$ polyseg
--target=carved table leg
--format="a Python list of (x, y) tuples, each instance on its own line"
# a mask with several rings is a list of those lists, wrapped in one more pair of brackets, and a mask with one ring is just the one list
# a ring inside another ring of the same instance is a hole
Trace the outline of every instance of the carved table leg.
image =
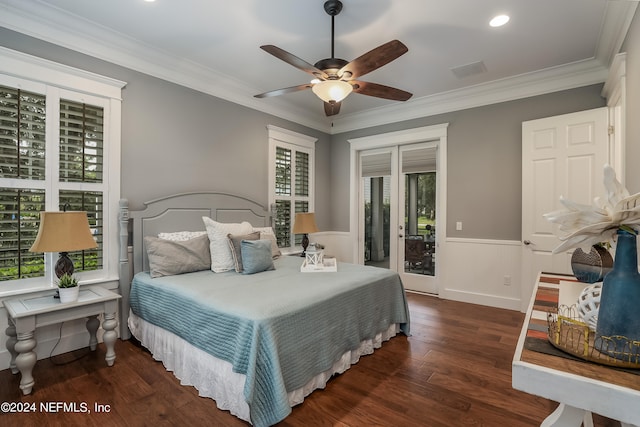
[(106, 346), (107, 350), (105, 359), (109, 367), (113, 365), (116, 357), (114, 349), (114, 346), (117, 336), (116, 332), (114, 330), (117, 325), (117, 320), (115, 320), (115, 313), (104, 313), (104, 320), (102, 326), (104, 330), (103, 340)]
[(89, 344), (91, 351), (95, 351), (97, 347), (98, 340), (97, 339), (97, 332), (100, 322), (97, 317), (97, 315), (93, 316), (89, 316), (89, 317), (86, 323), (86, 327), (90, 335), (90, 339)]
[(560, 403), (557, 409), (552, 413), (542, 422), (541, 427), (579, 427), (583, 425), (583, 421), (585, 426), (593, 426), (591, 413), (582, 409)]
[(16, 359), (17, 353), (15, 349), (15, 345), (17, 341), (17, 337), (16, 328), (11, 318), (8, 318), (8, 326), (5, 332), (8, 337), (6, 343), (6, 347), (9, 352), (11, 356), (10, 367), (12, 374), (17, 374), (19, 371), (16, 365)]
[(23, 333), (17, 333), (17, 341), (15, 345), (15, 349), (18, 354), (16, 358), (16, 365), (21, 374), (20, 388), (25, 396), (31, 393), (34, 382), (32, 371), (37, 359), (37, 355), (33, 350), (36, 346), (36, 341), (34, 338), (34, 331)]

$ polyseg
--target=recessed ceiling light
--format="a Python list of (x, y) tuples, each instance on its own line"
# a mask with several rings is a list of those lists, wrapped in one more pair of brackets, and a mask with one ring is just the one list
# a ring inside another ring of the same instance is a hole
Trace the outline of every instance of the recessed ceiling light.
[(504, 25), (509, 21), (510, 17), (507, 15), (498, 15), (491, 19), (490, 23), (489, 23), (491, 27), (499, 27)]
[(146, 2), (154, 2), (157, 0), (143, 0)]

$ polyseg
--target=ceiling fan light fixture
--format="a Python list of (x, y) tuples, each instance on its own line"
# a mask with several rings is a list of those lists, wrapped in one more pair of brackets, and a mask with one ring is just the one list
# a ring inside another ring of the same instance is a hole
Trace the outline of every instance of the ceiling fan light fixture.
[(325, 80), (313, 85), (312, 90), (317, 96), (325, 102), (340, 102), (344, 99), (351, 93), (353, 89), (352, 85), (347, 82), (340, 80)]

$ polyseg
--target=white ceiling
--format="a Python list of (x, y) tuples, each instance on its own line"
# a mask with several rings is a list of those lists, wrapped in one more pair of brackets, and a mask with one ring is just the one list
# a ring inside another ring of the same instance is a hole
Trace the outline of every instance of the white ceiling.
[[(309, 75), (259, 49), (260, 44), (273, 44), (312, 64), (330, 56), (331, 19), (323, 9), (324, 0), (161, 0), (151, 3), (140, 0), (0, 0), (0, 25), (48, 41), (318, 129), (332, 133), (585, 85), (604, 81), (613, 57), (620, 49), (637, 4), (635, 0), (343, 0), (344, 8), (335, 19), (335, 56), (349, 61), (374, 48), (393, 39), (401, 40), (409, 49), (407, 54), (360, 79), (399, 88), (414, 93), (408, 102), (389, 101), (353, 93), (344, 101), (339, 115), (326, 119), (321, 102), (310, 90), (259, 100), (252, 95), (272, 90), (307, 83)], [(487, 71), (462, 78), (457, 77), (450, 69), (482, 61)], [(490, 28), (487, 22), (501, 12), (510, 15), (511, 21), (501, 28)]]

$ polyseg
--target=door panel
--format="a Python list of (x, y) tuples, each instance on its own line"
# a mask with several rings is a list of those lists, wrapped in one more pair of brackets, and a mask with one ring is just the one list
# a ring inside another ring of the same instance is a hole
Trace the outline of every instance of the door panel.
[(437, 281), (437, 243), (436, 239), (437, 219), (435, 215), (437, 195), (437, 145), (433, 142), (401, 146), (399, 152), (400, 170), (398, 197), (399, 217), (398, 232), (398, 260), (397, 271), (401, 276), (405, 289), (434, 294), (438, 292)]
[(559, 254), (552, 254), (552, 250), (561, 243), (555, 234), (555, 227), (541, 215), (561, 208), (559, 201), (560, 195), (577, 203), (592, 204), (595, 197), (603, 194), (603, 167), (608, 161), (608, 108), (591, 110), (526, 122), (522, 126), (522, 237), (524, 245), (522, 260), (522, 307), (525, 311), (531, 295), (535, 278), (538, 272), (571, 273), (570, 262), (571, 251)]
[(397, 170), (394, 166), (397, 160), (394, 150), (390, 148), (366, 150), (360, 153), (360, 215), (362, 227), (360, 236), (364, 236), (359, 252), (359, 259), (363, 260), (364, 264), (385, 268), (395, 265), (395, 239), (392, 240), (390, 236), (395, 235), (395, 231), (391, 229), (391, 217), (397, 215), (393, 201), (397, 196), (392, 184), (392, 175)]

